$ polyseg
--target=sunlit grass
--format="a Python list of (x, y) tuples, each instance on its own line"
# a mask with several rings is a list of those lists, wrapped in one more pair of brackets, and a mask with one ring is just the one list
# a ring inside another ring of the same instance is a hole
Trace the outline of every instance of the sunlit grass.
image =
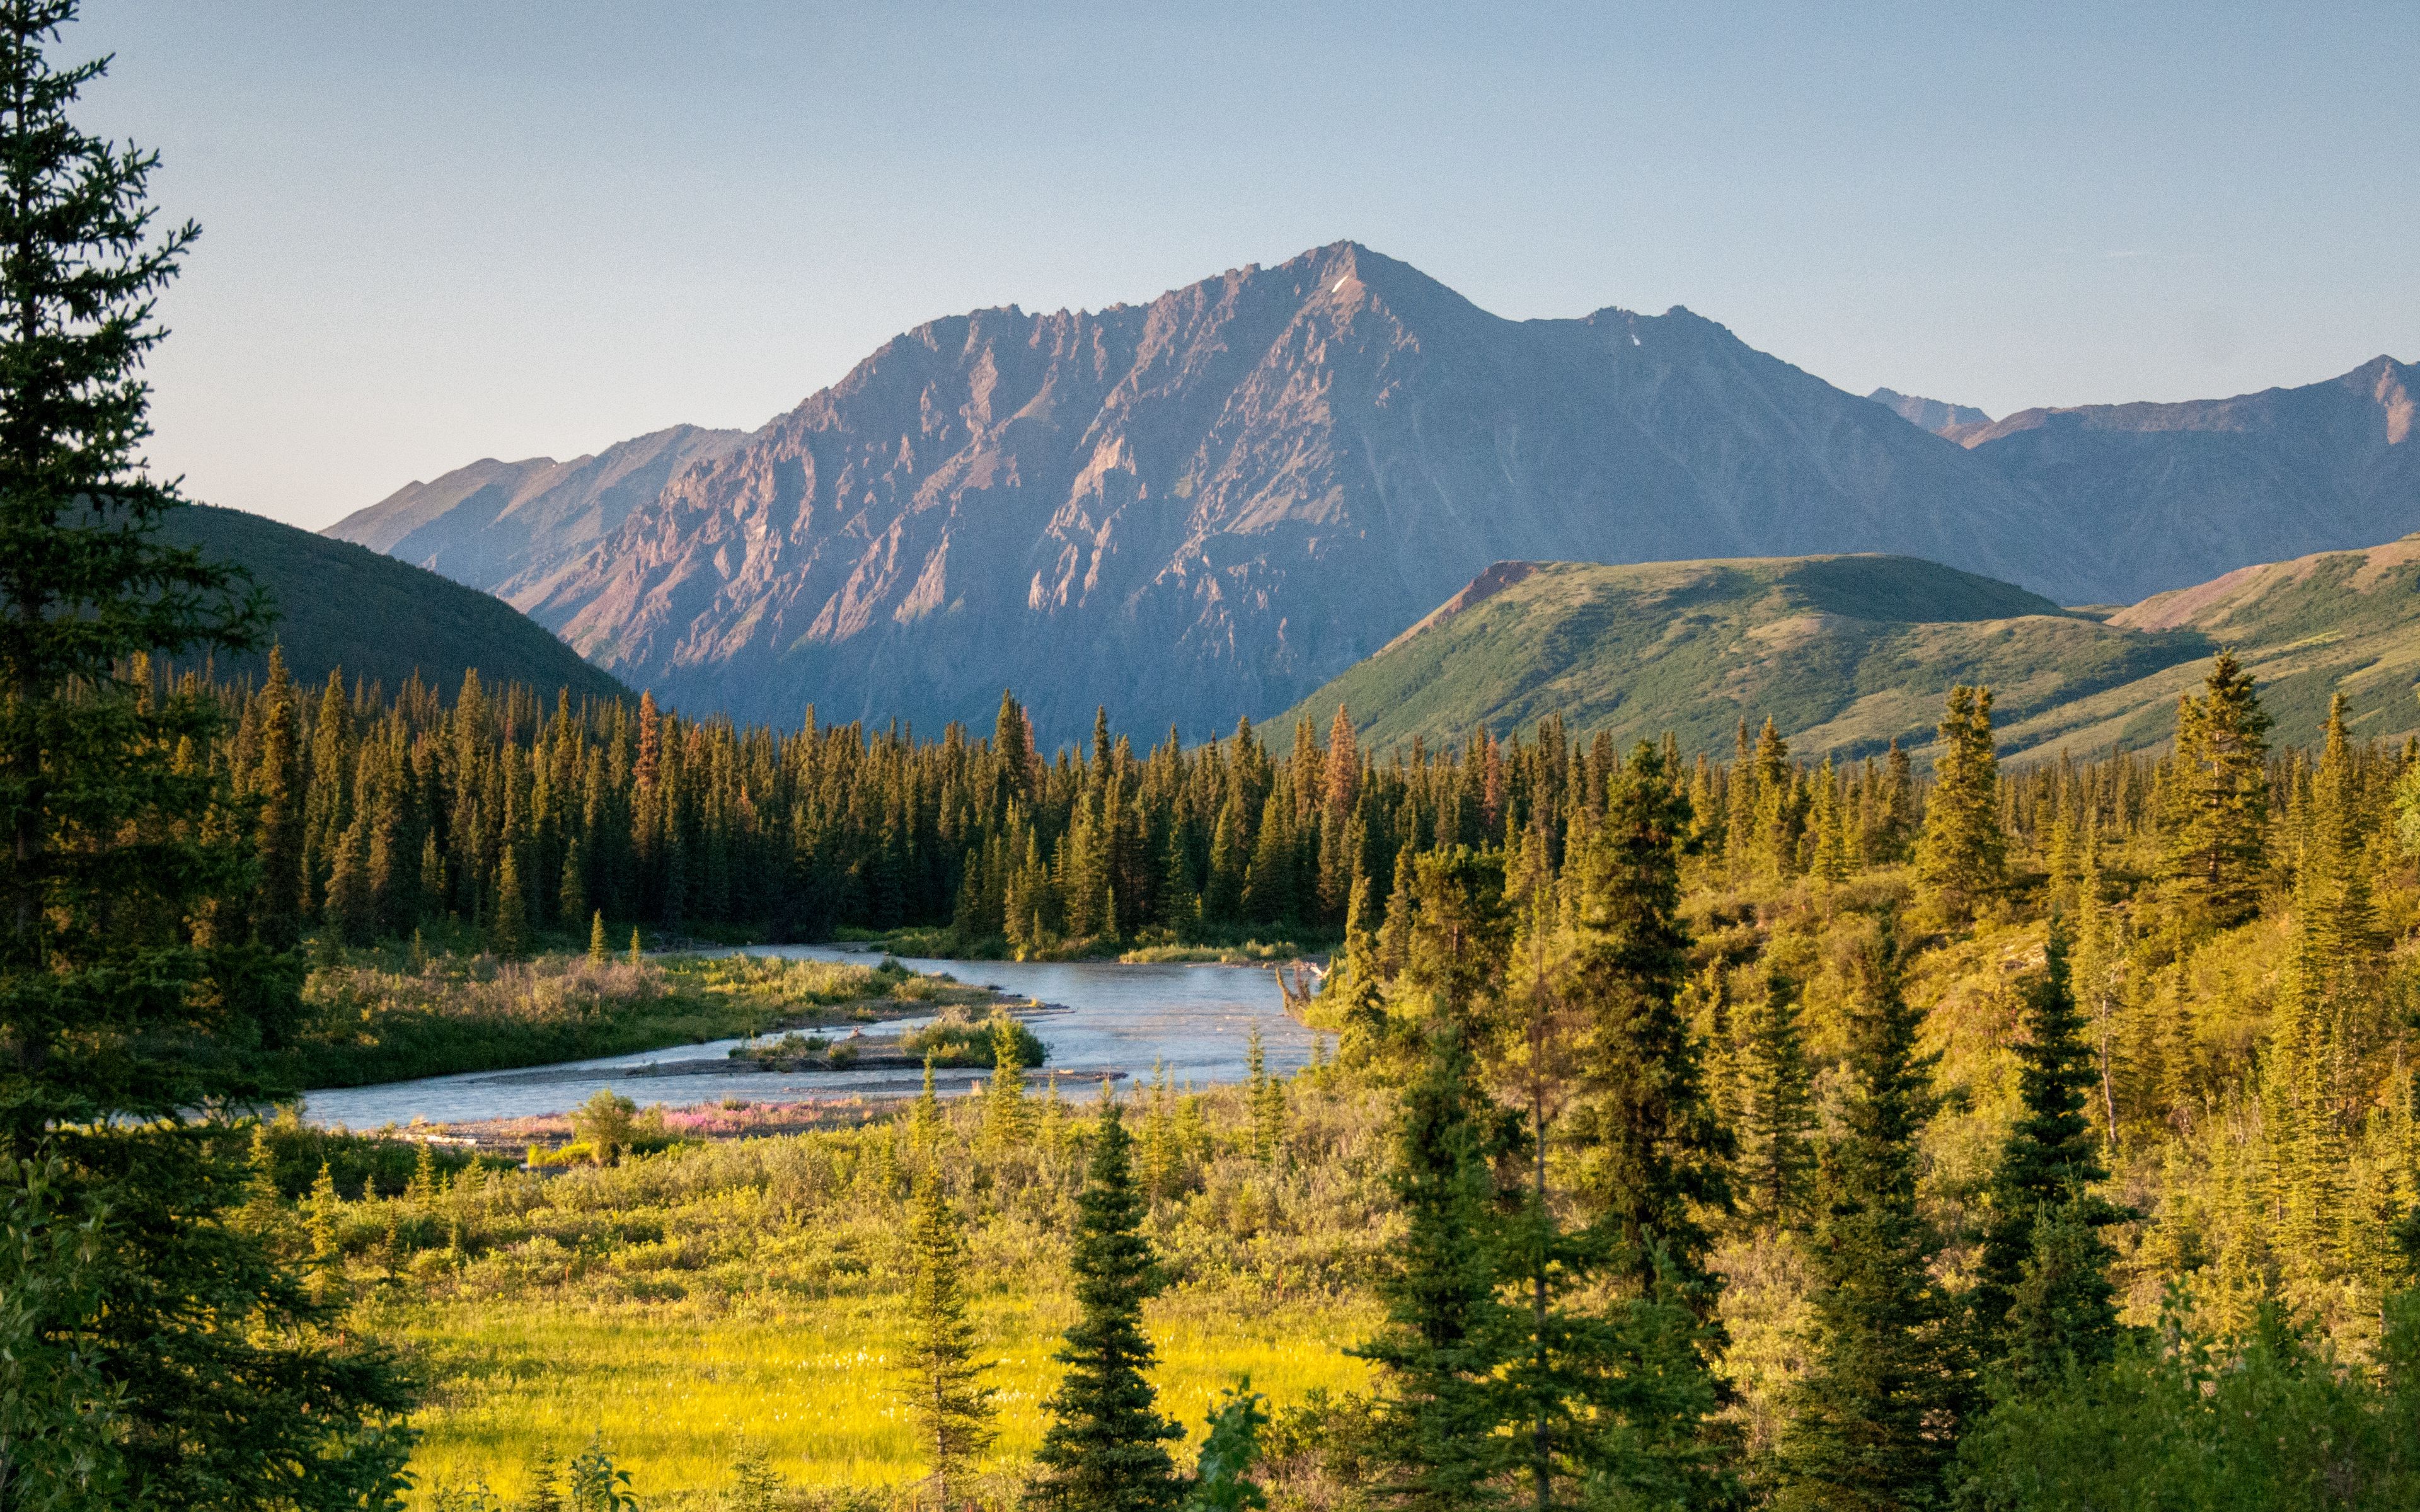
[[(441, 1389), (419, 1421), (426, 1436), (413, 1460), (423, 1506), (433, 1482), (481, 1479), (508, 1499), (520, 1493), (520, 1466), (540, 1444), (563, 1456), (597, 1435), (649, 1498), (718, 1490), (742, 1450), (757, 1449), (791, 1485), (813, 1488), (899, 1486), (925, 1474), (896, 1371), (902, 1318), (895, 1298), (842, 1297), (815, 1308), (710, 1310), (693, 1305), (446, 1304), (410, 1314), (399, 1332), (427, 1350)], [(1374, 1322), (1365, 1304), (1259, 1305), (1251, 1295), (1187, 1292), (1153, 1304), (1147, 1320), (1162, 1359), (1156, 1375), (1162, 1411), (1181, 1420), (1196, 1443), (1212, 1399), (1243, 1374), (1276, 1401), (1298, 1400), (1311, 1388), (1365, 1389), (1366, 1366), (1342, 1350)], [(1000, 1460), (1028, 1460), (1043, 1433), (1042, 1405), (1059, 1376), (1050, 1355), (1074, 1309), (1063, 1294), (1038, 1299), (990, 1294), (975, 1309), (1001, 1412)]]

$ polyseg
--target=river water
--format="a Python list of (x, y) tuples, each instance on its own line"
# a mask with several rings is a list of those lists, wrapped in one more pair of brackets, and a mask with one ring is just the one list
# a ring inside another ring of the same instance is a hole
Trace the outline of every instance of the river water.
[[(1047, 1062), (1029, 1082), (1055, 1073), (1078, 1083), (1109, 1073), (1144, 1078), (1159, 1061), (1175, 1083), (1203, 1085), (1242, 1081), (1249, 1029), (1260, 1026), (1270, 1071), (1288, 1072), (1309, 1060), (1312, 1036), (1284, 1014), (1280, 989), (1266, 968), (1196, 964), (961, 962), (902, 958), (910, 969), (954, 976), (1063, 1010), (1034, 1014), (1027, 1022), (1050, 1051)], [(921, 1070), (783, 1073), (723, 1069), (737, 1039), (506, 1072), (475, 1072), (306, 1094), (305, 1116), (314, 1124), (364, 1130), (412, 1121), (452, 1122), (557, 1113), (581, 1105), (600, 1088), (611, 1087), (640, 1103), (677, 1105), (736, 1098), (771, 1102), (908, 1094), (921, 1085)], [(830, 946), (747, 947), (747, 953), (799, 959), (866, 961), (868, 953)], [(716, 1066), (712, 1072), (655, 1076), (632, 1072), (647, 1066)], [(869, 1036), (891, 1036), (926, 1021), (910, 1018), (868, 1026)], [(988, 1072), (938, 1072), (943, 1088), (963, 1088)]]

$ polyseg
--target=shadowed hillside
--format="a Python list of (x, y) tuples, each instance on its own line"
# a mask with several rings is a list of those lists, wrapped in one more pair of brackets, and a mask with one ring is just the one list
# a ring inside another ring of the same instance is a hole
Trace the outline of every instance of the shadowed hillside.
[[(555, 637), (499, 599), (376, 552), (239, 511), (198, 505), (168, 514), (162, 535), (246, 568), (273, 599), (279, 617), (272, 632), (295, 678), (307, 685), (324, 680), (330, 669), (341, 666), (349, 677), (368, 677), (394, 690), (414, 672), (450, 693), (473, 666), (486, 681), (523, 683), (546, 698), (566, 687), (574, 698), (628, 696), (621, 683), (585, 662)], [(265, 664), (264, 656), (221, 657), (213, 665), (222, 675), (257, 674)]]

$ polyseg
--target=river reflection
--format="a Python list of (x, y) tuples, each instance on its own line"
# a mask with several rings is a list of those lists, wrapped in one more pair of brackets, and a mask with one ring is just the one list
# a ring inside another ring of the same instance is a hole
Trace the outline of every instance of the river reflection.
[[(1281, 995), (1266, 968), (1186, 964), (962, 962), (902, 958), (917, 972), (943, 972), (1068, 1010), (1036, 1015), (1029, 1023), (1051, 1052), (1044, 1072), (1077, 1081), (1113, 1072), (1140, 1079), (1163, 1060), (1173, 1082), (1203, 1085), (1242, 1081), (1249, 1031), (1261, 1027), (1271, 1071), (1288, 1072), (1309, 1060), (1312, 1036), (1283, 1014)], [(306, 1094), (305, 1116), (312, 1123), (364, 1129), (411, 1121), (453, 1122), (566, 1112), (608, 1085), (641, 1103), (683, 1104), (734, 1098), (777, 1103), (857, 1094), (879, 1096), (911, 1093), (922, 1080), (919, 1071), (781, 1073), (722, 1070), (737, 1039), (632, 1055), (500, 1072), (478, 1072)], [(829, 961), (871, 961), (870, 954), (843, 946), (745, 947), (746, 953)], [(649, 1065), (717, 1066), (711, 1073), (655, 1076), (631, 1073)], [(944, 1088), (962, 1089), (988, 1072), (940, 1072)], [(907, 1018), (869, 1027), (868, 1034), (892, 1035), (925, 1021)]]

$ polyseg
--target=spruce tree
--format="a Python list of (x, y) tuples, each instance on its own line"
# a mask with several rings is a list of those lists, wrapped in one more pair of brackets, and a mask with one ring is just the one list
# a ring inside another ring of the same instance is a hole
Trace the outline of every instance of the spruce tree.
[(1264, 1041), (1257, 1024), (1249, 1031), (1247, 1047), (1248, 1096), (1251, 1119), (1253, 1157), (1264, 1165), (1274, 1161), (1282, 1149), (1286, 1118), (1285, 1093), (1282, 1082), (1266, 1072)]
[[(2030, 1327), (2040, 1328), (2044, 1309), (2059, 1319), (2066, 1349), (2086, 1365), (2107, 1360), (2118, 1330), (2108, 1273), (2114, 1256), (2097, 1230), (2126, 1215), (2092, 1196), (2091, 1188), (2107, 1177), (2086, 1109), (2099, 1072), (2071, 989), (2065, 927), (2055, 920), (2046, 950), (2045, 969), (2026, 993), (2018, 1042), (2020, 1113), (2003, 1146), (1989, 1189), (1978, 1280), (1968, 1299), (1986, 1359), (2003, 1359), (2014, 1350), (2010, 1313), (2039, 1249), (2053, 1269), (2037, 1274)], [(2038, 1243), (2037, 1228), (2050, 1218), (2083, 1233), (2062, 1233), (2049, 1250)]]
[(1800, 1031), (1796, 984), (1778, 972), (1768, 970), (1764, 991), (1741, 1013), (1737, 1033), (1737, 1194), (1744, 1215), (1754, 1222), (1783, 1227), (1794, 1223), (1804, 1211), (1813, 1155), (1807, 1137), (1814, 1123), (1810, 1077)]
[(2191, 925), (2220, 929), (2242, 921), (2255, 912), (2267, 866), (2266, 833), (2269, 806), (2266, 734), (2273, 724), (2254, 692), (2254, 678), (2226, 650), (2215, 657), (2201, 693), (2180, 698), (2172, 778), (2166, 787), (2164, 872), (2170, 892)]
[(1003, 1015), (995, 1021), (991, 1033), (994, 1071), (984, 1103), (984, 1138), (995, 1152), (1006, 1153), (1022, 1148), (1031, 1131), (1032, 1114), (1026, 1099), (1018, 1042), (1014, 1022)]
[(1961, 685), (1951, 688), (1938, 731), (1933, 782), (1917, 844), (1916, 866), (1919, 891), (1932, 916), (1949, 924), (1970, 921), (1978, 905), (1996, 896), (2006, 887), (2007, 841), (1999, 816), (1997, 766), (1992, 719), (1993, 689)]
[(1134, 1178), (1131, 1143), (1119, 1105), (1105, 1088), (1084, 1188), (1079, 1196), (1072, 1265), (1080, 1317), (1052, 1358), (1067, 1369), (1045, 1407), (1049, 1419), (1036, 1458), (1041, 1493), (1048, 1504), (1077, 1512), (1153, 1512), (1176, 1505), (1182, 1489), (1165, 1443), (1183, 1435), (1180, 1427), (1159, 1415), (1147, 1374), (1156, 1359), (1142, 1327), (1142, 1304), (1164, 1285), (1148, 1239), (1140, 1231), (1147, 1206)]
[(491, 933), (497, 953), (508, 959), (518, 959), (527, 953), (529, 943), (528, 913), (515, 847), (508, 844), (504, 848), (498, 874), (497, 902)]
[(1896, 945), (1886, 926), (1855, 959), (1856, 995), (1849, 1013), (1848, 1088), (1838, 1135), (1820, 1153), (1816, 1215), (1807, 1250), (1812, 1284), (1806, 1373), (1787, 1393), (1787, 1418), (1777, 1444), (1774, 1505), (1788, 1512), (1897, 1512), (1935, 1505), (1964, 1386), (1961, 1354), (1946, 1298), (1931, 1273), (1940, 1243), (1916, 1205), (1917, 1135), (1931, 1103), (1928, 1084), (1931, 1060), (1916, 1054), (1917, 1016), (1903, 1001)]
[(995, 1439), (995, 1389), (980, 1384), (981, 1371), (973, 1360), (974, 1334), (967, 1319), (963, 1279), (964, 1247), (957, 1214), (944, 1198), (936, 1176), (929, 1170), (919, 1178), (909, 1243), (915, 1265), (908, 1294), (908, 1336), (903, 1358), (911, 1412), (929, 1462), (939, 1506), (951, 1506), (951, 1487)]
[(1686, 977), (1688, 935), (1680, 915), (1679, 849), (1689, 824), (1686, 801), (1675, 789), (1659, 751), (1642, 741), (1608, 790), (1605, 824), (1576, 850), (1571, 865), (1577, 899), (1570, 997), (1584, 1023), (1579, 1052), (1582, 1085), (1571, 1120), (1572, 1141), (1580, 1157), (1579, 1190), (1616, 1254), (1630, 1257), (1638, 1286), (1656, 1283), (1650, 1258), (1660, 1251), (1704, 1304), (1712, 1304), (1704, 1261), (1709, 1241), (1696, 1211), (1728, 1209), (1730, 1199), (1725, 1170), (1732, 1152), (1732, 1136), (1716, 1122), (1679, 999)]
[(1382, 1494), (1386, 1504), (1411, 1512), (1438, 1512), (1497, 1504), (1502, 1499), (1491, 1482), (1515, 1459), (1516, 1447), (1495, 1434), (1505, 1407), (1495, 1376), (1514, 1340), (1503, 1305), (1497, 1298), (1497, 1268), (1489, 1239), (1492, 1192), (1477, 1121), (1479, 1096), (1460, 1027), (1442, 1016), (1431, 1027), (1423, 1070), (1403, 1096), (1389, 1180), (1405, 1219), (1405, 1231), (1375, 1288), (1387, 1308), (1387, 1331), (1349, 1351), (1378, 1365), (1385, 1385), (1378, 1452), (1386, 1463)]
[[(0, 822), (9, 859), (0, 870), (0, 1162), (46, 1170), (62, 1211), (99, 1218), (91, 1265), (66, 1276), (44, 1273), (61, 1255), (46, 1244), (0, 1244), (0, 1288), (29, 1357), (81, 1361), (115, 1410), (92, 1469), (124, 1507), (383, 1500), (396, 1486), (412, 1434), (394, 1424), (412, 1395), (383, 1352), (334, 1341), (303, 1279), (235, 1222), (250, 1186), (240, 1139), (221, 1111), (275, 1095), (249, 1051), (287, 1043), (300, 1018), (299, 967), (277, 927), (256, 941), (231, 926), (256, 879), (225, 768), (176, 755), (209, 748), (220, 719), (216, 699), (190, 685), (158, 686), (149, 658), (257, 646), (268, 607), (236, 574), (159, 533), (184, 501), (146, 475), (147, 390), (140, 368), (163, 335), (153, 314), (197, 231), (156, 224), (147, 187), (156, 158), (84, 133), (70, 114), (104, 62), (58, 67), (48, 54), (77, 14), (74, 0), (0, 0)], [(8, 1431), (20, 1443), (81, 1426), (16, 1419)]]
[(601, 909), (593, 913), (587, 957), (591, 966), (600, 970), (610, 964), (611, 959)]

